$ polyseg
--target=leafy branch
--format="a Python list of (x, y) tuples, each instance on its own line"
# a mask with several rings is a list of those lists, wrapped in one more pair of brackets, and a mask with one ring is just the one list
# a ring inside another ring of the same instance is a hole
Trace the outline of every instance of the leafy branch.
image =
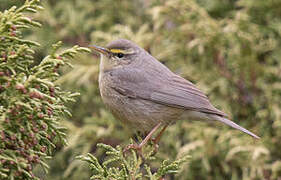
[(105, 150), (106, 160), (101, 163), (99, 161), (96, 157), (89, 153), (85, 156), (78, 156), (77, 158), (84, 161), (88, 163), (93, 174), (91, 179), (97, 179), (102, 180), (109, 179), (128, 180), (147, 179), (154, 180), (158, 180), (169, 174), (176, 174), (179, 170), (181, 165), (188, 160), (189, 156), (185, 156), (175, 161), (171, 162), (167, 160), (164, 160), (161, 165), (156, 172), (151, 172), (151, 165), (146, 161), (155, 159), (155, 157), (152, 150), (148, 147), (147, 151), (143, 154), (143, 158), (137, 154), (134, 150), (130, 154), (125, 156), (123, 153), (123, 149), (119, 146), (113, 148), (112, 146), (100, 143), (101, 144), (97, 144), (98, 148)]
[(13, 7), (0, 14), (0, 107), (0, 179), (39, 179), (31, 172), (36, 165), (41, 165), (43, 169), (47, 172), (48, 166), (44, 160), (50, 157), (52, 150), (56, 147), (56, 143), (66, 144), (66, 139), (65, 128), (59, 125), (59, 120), (65, 115), (71, 115), (65, 105), (67, 102), (74, 101), (74, 97), (79, 94), (64, 91), (54, 82), (59, 78), (58, 67), (69, 64), (68, 60), (81, 52), (90, 52), (86, 48), (75, 46), (67, 50), (60, 52), (61, 42), (53, 45), (51, 54), (43, 59), (38, 65), (34, 66), (34, 55), (35, 51), (32, 48), (40, 45), (36, 42), (23, 39), (21, 30), (33, 27), (40, 27), (41, 24), (25, 16), (26, 11), (34, 13), (42, 9), (39, 0), (26, 1), (20, 8)]

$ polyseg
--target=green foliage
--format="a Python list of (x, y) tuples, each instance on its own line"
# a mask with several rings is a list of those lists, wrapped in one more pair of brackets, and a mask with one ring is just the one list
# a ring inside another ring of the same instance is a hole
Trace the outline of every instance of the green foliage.
[(129, 179), (133, 180), (142, 179), (146, 179), (157, 180), (162, 178), (168, 174), (173, 174), (178, 172), (182, 163), (187, 161), (190, 156), (185, 156), (173, 162), (169, 162), (168, 160), (164, 160), (161, 165), (156, 172), (152, 173), (149, 164), (145, 161), (148, 159), (155, 159), (152, 155), (153, 151), (149, 151), (143, 155), (145, 158), (137, 155), (135, 151), (132, 150), (132, 153), (129, 155), (124, 155), (122, 148), (119, 145), (115, 148), (109, 145), (103, 144), (97, 144), (98, 147), (104, 149), (108, 159), (100, 163), (96, 157), (89, 153), (85, 156), (81, 156), (77, 157), (77, 158), (89, 163), (93, 174), (90, 179), (98, 179), (102, 180), (111, 179), (125, 180)]
[[(25, 36), (38, 42), (43, 46), (37, 47), (33, 46), (35, 63), (39, 64), (42, 57), (52, 53), (50, 46), (61, 39), (64, 43), (65, 48), (70, 47), (74, 44), (85, 46), (89, 44), (106, 45), (109, 41), (119, 38), (127, 38), (133, 40), (174, 71), (194, 83), (209, 96), (213, 104), (230, 115), (231, 119), (262, 137), (260, 141), (254, 141), (249, 137), (237, 131), (224, 126), (186, 121), (178, 122), (167, 129), (160, 143), (160, 147), (155, 159), (149, 168), (160, 167), (162, 162), (166, 159), (177, 159), (180, 154), (187, 153), (192, 157), (184, 168), (178, 172), (175, 179), (246, 179), (278, 179), (281, 175), (281, 145), (280, 141), (281, 135), (281, 78), (280, 73), (281, 65), (280, 61), (281, 55), (281, 1), (275, 0), (270, 1), (242, 0), (233, 1), (229, 0), (154, 0), (150, 1), (144, 0), (62, 0), (58, 1), (50, 0), (43, 2), (44, 11), (27, 16), (43, 23), (43, 28), (25, 32)], [(97, 143), (109, 144), (114, 147), (118, 145), (122, 147), (128, 144), (129, 135), (120, 123), (113, 118), (111, 114), (104, 106), (100, 98), (98, 87), (98, 55), (83, 55), (75, 56), (72, 69), (66, 68), (62, 69), (63, 76), (55, 82), (63, 85), (64, 89), (78, 91), (81, 95), (70, 107), (73, 116), (61, 122), (67, 129), (69, 146), (62, 148), (58, 148), (54, 158), (48, 162), (50, 166), (50, 172), (46, 177), (36, 169), (34, 173), (39, 174), (45, 179), (66, 179), (70, 180), (83, 179), (89, 179), (91, 173), (88, 168), (86, 163), (74, 160), (77, 155), (91, 153), (99, 160), (102, 166), (104, 154), (96, 147)], [(1, 0), (0, 9), (8, 9), (13, 3), (21, 5), (22, 1)], [(166, 180), (174, 177), (167, 175)]]
[(38, 179), (32, 172), (35, 165), (41, 165), (46, 172), (48, 167), (44, 159), (50, 158), (51, 153), (56, 146), (55, 144), (59, 142), (65, 146), (66, 140), (65, 127), (60, 126), (59, 121), (64, 115), (71, 115), (68, 109), (65, 105), (67, 102), (74, 101), (74, 97), (79, 94), (64, 91), (54, 82), (59, 78), (58, 67), (68, 64), (67, 60), (74, 57), (78, 52), (89, 52), (88, 49), (76, 46), (58, 53), (58, 49), (62, 46), (60, 42), (53, 45), (51, 54), (45, 57), (38, 65), (34, 65), (34, 47), (39, 45), (37, 42), (23, 39), (22, 34), (22, 30), (34, 27), (40, 27), (41, 24), (27, 17), (24, 13), (29, 12), (35, 13), (42, 8), (37, 0), (28, 1), (19, 8), (13, 7), (0, 13), (0, 37), (1, 41), (0, 48), (0, 114), (0, 163), (0, 179)]

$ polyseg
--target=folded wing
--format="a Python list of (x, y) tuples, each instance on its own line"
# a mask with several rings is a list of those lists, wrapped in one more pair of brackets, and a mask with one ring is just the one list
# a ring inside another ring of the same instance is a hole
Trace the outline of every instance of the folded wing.
[(129, 97), (134, 98), (139, 98), (148, 100), (152, 101), (156, 103), (163, 104), (169, 106), (181, 108), (202, 112), (219, 115), (224, 117), (228, 116), (214, 107), (209, 101), (206, 95), (198, 89), (190, 82), (181, 77), (171, 73), (152, 72), (144, 73), (137, 69), (123, 70), (119, 70), (110, 72), (114, 82), (113, 88), (120, 93)]

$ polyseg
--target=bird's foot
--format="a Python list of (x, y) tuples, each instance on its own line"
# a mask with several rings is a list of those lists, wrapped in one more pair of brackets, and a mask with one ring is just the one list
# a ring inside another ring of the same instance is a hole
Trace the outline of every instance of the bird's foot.
[(127, 153), (128, 151), (132, 149), (136, 151), (138, 155), (142, 156), (142, 146), (138, 144), (130, 144), (126, 146), (123, 151), (123, 154)]
[[(136, 150), (136, 151), (138, 154), (139, 155), (143, 158), (142, 151), (142, 147), (146, 145), (149, 140), (151, 140), (153, 133), (161, 126), (161, 122), (157, 124), (149, 133), (145, 138), (140, 144), (130, 144), (123, 150), (123, 154), (125, 154), (128, 150), (132, 149)], [(154, 142), (155, 145), (156, 143), (155, 149), (159, 150), (158, 149), (158, 143), (163, 132), (167, 126), (165, 126), (158, 135), (155, 139)]]

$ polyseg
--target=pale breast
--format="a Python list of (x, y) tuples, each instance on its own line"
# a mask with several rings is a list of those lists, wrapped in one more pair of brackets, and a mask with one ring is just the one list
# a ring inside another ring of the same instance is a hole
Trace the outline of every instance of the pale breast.
[(173, 122), (178, 119), (184, 111), (183, 109), (174, 108), (168, 106), (155, 103), (151, 101), (137, 98), (130, 98), (126, 96), (122, 95), (110, 87), (111, 83), (110, 76), (103, 75), (100, 80), (99, 85), (100, 83), (100, 90), (103, 101), (106, 105), (112, 112), (116, 119), (120, 120), (124, 124), (129, 126), (139, 131), (144, 132), (148, 132), (161, 121), (164, 124), (169, 124)]

